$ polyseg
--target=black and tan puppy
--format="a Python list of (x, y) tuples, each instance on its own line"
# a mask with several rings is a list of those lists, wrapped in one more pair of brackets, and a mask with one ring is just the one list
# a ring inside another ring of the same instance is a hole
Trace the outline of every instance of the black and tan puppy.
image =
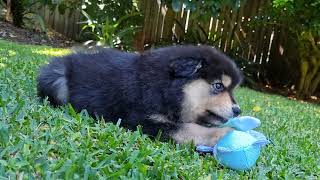
[(232, 91), (241, 82), (241, 74), (235, 64), (224, 54), (209, 46), (177, 46), (148, 51), (142, 54), (126, 53), (110, 49), (103, 50), (96, 53), (78, 53), (54, 59), (47, 65), (41, 68), (38, 80), (38, 92), (41, 97), (47, 97), (52, 104), (59, 105), (69, 103), (78, 111), (85, 109), (93, 116), (101, 116), (108, 121), (117, 122), (119, 118), (123, 119), (120, 125), (133, 130), (140, 124), (144, 133), (155, 136), (161, 131), (164, 138), (173, 138), (178, 144), (192, 141), (196, 144), (214, 145), (218, 139), (230, 129), (216, 127), (224, 123), (229, 118), (239, 115), (240, 110), (233, 97)]

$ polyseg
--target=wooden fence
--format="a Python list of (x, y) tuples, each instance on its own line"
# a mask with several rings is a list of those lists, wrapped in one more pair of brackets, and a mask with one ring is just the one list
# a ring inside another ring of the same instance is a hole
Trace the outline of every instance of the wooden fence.
[(67, 9), (64, 14), (60, 14), (57, 7), (54, 11), (52, 11), (47, 7), (40, 7), (42, 8), (37, 8), (36, 10), (44, 19), (47, 26), (64, 35), (70, 38), (75, 39), (79, 39), (80, 27), (79, 23), (81, 18), (81, 14), (79, 10), (75, 10), (71, 12), (71, 11)]
[[(289, 63), (289, 59), (283, 57), (284, 51), (288, 49), (285, 46), (287, 39), (286, 35), (283, 35), (284, 31), (270, 25), (273, 23), (267, 16), (264, 22), (269, 25), (259, 24), (252, 26), (252, 21), (261, 14), (261, 11), (271, 0), (247, 0), (245, 4), (241, 4), (238, 10), (233, 10), (225, 6), (222, 10), (216, 17), (212, 17), (207, 21), (200, 21), (198, 22), (194, 19), (190, 18), (193, 12), (188, 11), (182, 6), (180, 12), (174, 12), (159, 0), (141, 0), (141, 9), (145, 16), (144, 21), (144, 27), (142, 32), (139, 32), (135, 39), (134, 47), (139, 51), (143, 51), (146, 46), (165, 41), (183, 41), (188, 31), (192, 31), (196, 27), (201, 27), (202, 33), (199, 40), (205, 43), (214, 41), (216, 46), (226, 53), (236, 55), (237, 57), (249, 60), (253, 63), (261, 64), (256, 69), (257, 74), (255, 78), (258, 78), (266, 73), (276, 78), (281, 77), (285, 81), (289, 72), (284, 73), (281, 65)], [(47, 8), (43, 8), (40, 12), (45, 18), (47, 24), (57, 31), (71, 38), (78, 38), (80, 30), (79, 24), (76, 24), (80, 21), (81, 15), (78, 11), (71, 13), (68, 10), (64, 15), (60, 15), (57, 10), (52, 12)]]
[[(272, 26), (273, 23), (269, 17), (263, 17), (265, 24), (258, 23), (254, 25), (251, 24), (256, 18), (260, 17), (262, 10), (271, 1), (267, 0), (247, 0), (245, 4), (240, 4), (239, 9), (234, 10), (225, 6), (222, 10), (216, 17), (212, 17), (206, 22), (200, 21), (190, 18), (193, 12), (186, 10), (183, 5), (180, 12), (174, 12), (159, 0), (142, 0), (142, 8), (145, 15), (144, 28), (137, 43), (135, 45), (139, 50), (143, 50), (143, 45), (151, 45), (163, 41), (185, 41), (184, 37), (189, 31), (193, 31), (197, 27), (201, 29), (201, 36), (198, 37), (202, 43), (215, 42), (216, 47), (229, 54), (233, 54), (240, 58), (246, 59), (258, 65), (256, 70), (255, 79), (264, 76), (268, 73), (275, 78), (281, 77), (286, 81), (287, 75), (281, 65), (288, 63), (288, 58), (283, 58), (284, 50), (287, 50), (285, 46), (287, 37), (283, 35), (284, 31)], [(275, 63), (279, 66), (274, 67)]]
[[(202, 39), (208, 40), (210, 35), (213, 39), (210, 39), (218, 42), (217, 46), (225, 52), (236, 51), (235, 54), (246, 59), (249, 59), (255, 62), (269, 62), (271, 51), (278, 48), (276, 43), (280, 35), (276, 29), (270, 26), (266, 27), (259, 25), (252, 29), (248, 27), (251, 21), (259, 14), (261, 10), (269, 1), (267, 0), (247, 0), (244, 5), (240, 4), (240, 8), (236, 11), (226, 7), (222, 11), (217, 17), (213, 17), (207, 22), (199, 22), (199, 26), (205, 31), (202, 36)], [(142, 9), (145, 15), (144, 26), (142, 33), (143, 37), (138, 39), (140, 46), (156, 43), (162, 40), (169, 41), (175, 39), (179, 40), (183, 39), (185, 34), (188, 30), (188, 26), (193, 23), (189, 18), (193, 13), (185, 10), (182, 6), (180, 12), (176, 13), (161, 3), (161, 0), (142, 0)], [(63, 15), (59, 14), (58, 9), (52, 12), (47, 8), (40, 8), (38, 11), (41, 16), (44, 17), (46, 24), (58, 32), (71, 38), (78, 38), (80, 30), (79, 22), (82, 14), (78, 11), (71, 12), (68, 9)]]
[[(217, 17), (213, 17), (207, 22), (196, 22), (204, 31), (202, 39), (206, 40), (212, 37), (212, 41), (217, 41), (217, 46), (222, 50), (226, 52), (232, 51), (240, 57), (261, 63), (268, 62), (272, 51), (278, 48), (276, 43), (280, 37), (278, 31), (274, 28), (270, 26), (266, 27), (259, 25), (253, 28), (249, 27), (250, 23), (255, 17), (259, 15), (262, 9), (270, 1), (249, 0), (244, 4), (240, 4), (240, 8), (236, 11), (229, 8), (225, 7)], [(176, 13), (169, 9), (159, 0), (144, 0), (143, 4), (144, 4), (145, 19), (143, 35), (144, 35), (144, 44), (152, 44), (161, 40), (179, 39), (183, 39), (186, 32), (188, 32), (190, 24), (196, 24), (190, 18), (192, 12), (184, 10), (182, 6), (180, 12)]]
[[(205, 21), (191, 18), (194, 12), (186, 10), (182, 4), (180, 12), (175, 12), (169, 8), (160, 0), (140, 0), (140, 8), (144, 15), (143, 30), (137, 33), (135, 39), (133, 46), (137, 51), (142, 51), (156, 44), (168, 44), (176, 42), (181, 42), (186, 43), (191, 42), (188, 35), (193, 31), (200, 31), (196, 41), (205, 44), (213, 45), (225, 52), (249, 64), (242, 66), (242, 68), (250, 68), (255, 67), (251, 71), (252, 80), (256, 82), (260, 81), (264, 84), (270, 84), (278, 86), (286, 86), (290, 88), (299, 81), (299, 77), (300, 71), (298, 50), (289, 38), (288, 33), (286, 29), (281, 29), (268, 17), (262, 15), (262, 10), (270, 4), (271, 0), (247, 0), (245, 4), (240, 4), (237, 10), (227, 7), (223, 7), (221, 12), (217, 16), (212, 17)], [(42, 8), (39, 12), (44, 18), (47, 24), (52, 28), (68, 37), (75, 39), (79, 38), (80, 27), (78, 23), (81, 18), (81, 13), (78, 11), (73, 12), (67, 11), (64, 15), (60, 15), (56, 9), (53, 13), (47, 8)], [(256, 19), (262, 17), (264, 18), (264, 23), (254, 23)], [(243, 71), (248, 72), (248, 69)]]

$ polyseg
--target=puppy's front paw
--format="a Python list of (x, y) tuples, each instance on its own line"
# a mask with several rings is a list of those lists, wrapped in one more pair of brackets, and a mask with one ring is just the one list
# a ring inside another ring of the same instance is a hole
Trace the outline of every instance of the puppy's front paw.
[(228, 127), (224, 128), (210, 128), (198, 125), (199, 124), (191, 123), (185, 123), (174, 133), (170, 136), (178, 143), (185, 143), (192, 142), (196, 145), (199, 145), (214, 146), (219, 140), (221, 138), (227, 133), (233, 129)]
[(210, 136), (206, 145), (210, 146), (214, 146), (217, 142), (229, 132), (235, 129), (227, 127), (225, 128), (213, 128), (211, 136)]

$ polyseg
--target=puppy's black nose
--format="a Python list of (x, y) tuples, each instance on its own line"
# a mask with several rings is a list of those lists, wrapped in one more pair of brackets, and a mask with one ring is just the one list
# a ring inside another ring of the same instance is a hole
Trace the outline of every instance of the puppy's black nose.
[(241, 110), (239, 106), (237, 105), (236, 105), (232, 107), (232, 110), (234, 114), (234, 117), (236, 117), (241, 114)]

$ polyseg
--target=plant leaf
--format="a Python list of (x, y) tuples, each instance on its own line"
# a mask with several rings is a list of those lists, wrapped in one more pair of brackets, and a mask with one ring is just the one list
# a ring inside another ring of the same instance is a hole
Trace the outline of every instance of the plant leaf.
[(182, 4), (181, 0), (173, 0), (172, 3), (172, 7), (173, 11), (177, 13), (178, 12), (180, 12)]

